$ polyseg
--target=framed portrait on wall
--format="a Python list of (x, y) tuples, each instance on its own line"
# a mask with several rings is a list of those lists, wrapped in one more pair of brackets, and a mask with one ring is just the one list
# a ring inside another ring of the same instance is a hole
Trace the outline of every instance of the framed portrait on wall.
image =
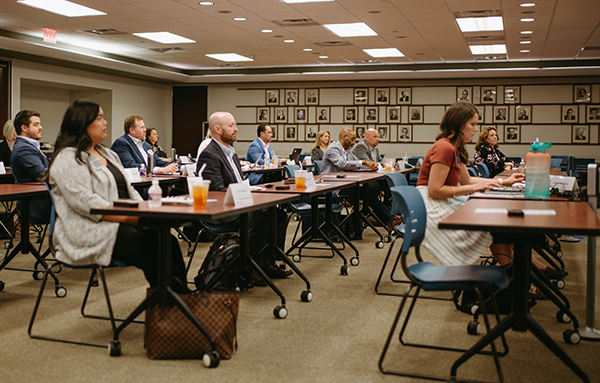
[(586, 122), (591, 123), (600, 123), (600, 105), (588, 105), (587, 108), (587, 112), (586, 116), (587, 116)]
[(344, 108), (344, 123), (356, 123), (358, 118), (358, 108), (354, 106), (347, 106), (345, 107)]
[(531, 113), (531, 105), (518, 105), (516, 108), (516, 113), (515, 122), (517, 122), (520, 124), (524, 124), (531, 123), (532, 118)]
[[(484, 122), (484, 118), (485, 106), (481, 105), (476, 105), (476, 109), (477, 107), (479, 117), (478, 122), (480, 124)], [(446, 106), (446, 110), (448, 110), (449, 106)]]
[(272, 141), (277, 141), (278, 133), (278, 125), (274, 124), (272, 124), (268, 126), (270, 126), (272, 130)]
[(284, 132), (284, 141), (297, 141), (297, 130), (298, 126), (296, 125), (285, 125)]
[(376, 88), (375, 91), (376, 98), (375, 103), (378, 105), (388, 105), (389, 103), (389, 93), (390, 89), (388, 88)]
[(314, 142), (316, 138), (319, 131), (319, 129), (318, 125), (307, 125), (305, 131), (305, 140)]
[(354, 88), (354, 105), (367, 105), (368, 103), (368, 88)]
[(397, 104), (402, 105), (407, 105), (411, 104), (412, 92), (412, 88), (408, 87), (404, 87), (402, 88), (397, 88)]
[(515, 104), (520, 103), (520, 86), (505, 86), (504, 89), (504, 103), (507, 104)]
[(265, 107), (261, 107), (263, 108), (258, 107), (260, 108), (257, 108), (257, 122), (260, 123), (269, 123), (269, 109), (271, 108)]
[(561, 112), (561, 121), (564, 123), (578, 123), (578, 117), (579, 115), (578, 110), (578, 106), (576, 105), (562, 105)]
[(330, 121), (330, 107), (324, 107), (322, 106), (317, 108), (317, 115), (316, 119), (317, 123), (322, 124), (329, 123)]
[(423, 106), (410, 106), (409, 109), (408, 121), (412, 124), (417, 123), (423, 123)]
[(298, 105), (298, 89), (286, 89), (285, 92), (285, 105)]
[(585, 144), (589, 143), (589, 126), (587, 125), (573, 125), (572, 128), (572, 143), (577, 144)]
[(472, 88), (470, 87), (457, 87), (457, 101), (461, 101), (472, 102)]
[(391, 123), (399, 123), (400, 121), (400, 116), (401, 108), (398, 106), (388, 106), (386, 109), (386, 122)]
[(493, 122), (495, 123), (499, 123), (504, 124), (508, 122), (508, 106), (503, 105), (493, 106)]
[(266, 105), (275, 105), (273, 106), (279, 105), (279, 90), (266, 90)]
[(388, 125), (377, 125), (376, 128), (379, 134), (379, 138), (380, 142), (389, 142), (390, 140), (390, 126)]
[(279, 108), (275, 108), (275, 122), (280, 123), (286, 123), (287, 121), (287, 116), (288, 108), (286, 107), (277, 107)]
[(482, 86), (481, 89), (481, 104), (495, 104), (496, 102), (497, 90), (496, 86)]
[(397, 141), (400, 142), (412, 142), (412, 126), (410, 125), (398, 125), (397, 130)]
[(294, 122), (299, 123), (306, 123), (308, 119), (307, 112), (307, 108), (305, 107), (297, 107), (295, 108), (294, 109)]
[(365, 110), (365, 117), (364, 119), (366, 123), (376, 123), (379, 121), (378, 116), (379, 107), (366, 107)]
[(318, 105), (319, 103), (319, 89), (306, 89), (305, 92), (305, 105)]
[(504, 142), (507, 143), (520, 143), (520, 125), (506, 125), (505, 127), (505, 131)]
[(574, 85), (574, 102), (577, 103), (589, 103), (591, 100), (591, 95), (590, 91), (591, 89), (591, 85)]
[(363, 125), (358, 125), (360, 126), (355, 126), (355, 130), (357, 138), (357, 140), (364, 138), (364, 135), (367, 129), (367, 126)]

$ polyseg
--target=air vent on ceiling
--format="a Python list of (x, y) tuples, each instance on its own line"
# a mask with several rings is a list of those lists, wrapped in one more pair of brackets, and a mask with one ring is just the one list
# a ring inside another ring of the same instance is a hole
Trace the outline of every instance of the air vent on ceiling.
[(78, 32), (80, 32), (99, 36), (104, 35), (115, 35), (128, 34), (125, 32), (114, 29), (109, 28), (107, 29), (100, 29), (82, 30), (78, 30)]
[(186, 50), (178, 47), (172, 47), (170, 48), (149, 48), (149, 50), (159, 53), (170, 53), (179, 52), (179, 53), (186, 52), (190, 52)]
[(503, 35), (494, 36), (492, 35), (481, 35), (477, 36), (466, 36), (465, 39), (467, 43), (482, 42), (489, 42), (493, 41), (504, 42), (504, 40)]
[(472, 10), (470, 11), (460, 11), (454, 12), (455, 18), (480, 17), (483, 17), (502, 16), (501, 11), (502, 10)]
[(238, 64), (229, 63), (225, 64), (215, 64), (216, 67), (228, 68), (229, 67), (237, 67), (240, 65)]
[(352, 63), (357, 64), (372, 64), (381, 63), (381, 61), (380, 60), (368, 59), (366, 60), (352, 61)]
[(476, 61), (505, 61), (507, 60), (507, 56), (505, 55), (495, 55), (493, 56), (475, 56)]
[(348, 46), (352, 46), (352, 44), (346, 41), (326, 41), (324, 42), (316, 42), (315, 44), (320, 47), (335, 47)]
[(600, 50), (600, 46), (588, 46), (581, 49), (584, 51), (596, 51)]
[(319, 24), (315, 21), (311, 19), (286, 19), (282, 20), (272, 20), (272, 22), (281, 27), (288, 27), (309, 26), (318, 26)]

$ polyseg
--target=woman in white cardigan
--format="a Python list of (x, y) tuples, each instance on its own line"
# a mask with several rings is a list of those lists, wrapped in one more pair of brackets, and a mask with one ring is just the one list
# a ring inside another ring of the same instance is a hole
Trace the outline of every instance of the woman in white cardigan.
[[(120, 198), (143, 200), (135, 189), (127, 182), (122, 165), (116, 153), (100, 144), (106, 137), (106, 121), (103, 117), (103, 109), (92, 101), (78, 100), (66, 111), (55, 146), (55, 150), (48, 172), (48, 177), (57, 216), (53, 238), (58, 260), (73, 265), (97, 264), (107, 266), (114, 259), (142, 269), (151, 287), (158, 286), (158, 252), (157, 233), (152, 230), (141, 230), (137, 228), (138, 217), (90, 214), (90, 209), (111, 206), (113, 201)], [(177, 240), (172, 236), (173, 289), (181, 293), (188, 292), (185, 273), (185, 268)]]

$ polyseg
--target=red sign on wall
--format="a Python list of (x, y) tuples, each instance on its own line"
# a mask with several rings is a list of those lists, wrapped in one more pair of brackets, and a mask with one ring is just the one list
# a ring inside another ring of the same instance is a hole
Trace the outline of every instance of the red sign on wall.
[(43, 41), (47, 43), (56, 44), (56, 30), (51, 29), (47, 28), (43, 28)]

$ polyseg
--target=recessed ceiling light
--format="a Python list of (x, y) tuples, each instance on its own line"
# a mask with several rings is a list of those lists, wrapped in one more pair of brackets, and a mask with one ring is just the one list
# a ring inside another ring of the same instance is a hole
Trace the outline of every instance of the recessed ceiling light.
[(391, 57), (404, 57), (404, 54), (397, 49), (395, 48), (383, 48), (379, 49), (363, 49), (363, 51), (371, 56), (376, 58)]
[(281, 0), (285, 3), (291, 4), (302, 3), (323, 2), (330, 2), (335, 0)]
[(520, 41), (520, 44), (530, 44), (531, 42), (532, 41), (525, 40), (524, 41)]
[(154, 41), (165, 44), (184, 43), (195, 43), (196, 41), (187, 38), (168, 32), (151, 32), (147, 33), (133, 33), (134, 35)]
[(323, 26), (330, 31), (335, 34), (341, 37), (352, 37), (373, 36), (377, 36), (377, 32), (373, 31), (367, 24), (360, 22), (358, 23), (332, 24), (324, 24)]
[(535, 3), (521, 3), (520, 6), (523, 7), (532, 7), (536, 5)]
[(521, 31), (520, 34), (526, 35), (531, 34), (533, 34), (533, 31)]
[(505, 54), (507, 53), (505, 44), (495, 44), (493, 45), (473, 45), (469, 46), (469, 47), (473, 55), (489, 54), (491, 53), (494, 54)]
[(245, 21), (248, 19), (244, 17), (236, 17), (232, 19), (235, 21)]
[(464, 18), (456, 18), (457, 22), (462, 32), (492, 31), (503, 31), (503, 21), (501, 16), (495, 16), (493, 17)]
[(274, 31), (269, 29), (268, 29), (264, 29), (260, 31), (263, 33), (271, 33)]
[(69, 17), (74, 17), (95, 16), (106, 15), (106, 13), (87, 7), (65, 0), (18, 0), (19, 3), (35, 8), (41, 9), (53, 13)]
[(303, 51), (308, 52), (310, 52), (314, 49), (308, 48), (304, 48)]
[(529, 50), (520, 50), (520, 53), (528, 53), (531, 51)]
[(536, 20), (533, 18), (523, 18), (519, 20), (522, 22), (532, 22)]
[(296, 41), (294, 40), (284, 40), (284, 43), (293, 43)]
[(215, 4), (213, 2), (203, 1), (204, 2), (199, 2), (199, 5), (204, 6), (211, 6)]
[(325, 59), (330, 58), (328, 56), (324, 55), (318, 57), (321, 59)]
[(253, 61), (253, 59), (248, 57), (243, 56), (235, 53), (226, 53), (222, 54), (205, 54), (205, 56), (222, 61), (229, 62)]

